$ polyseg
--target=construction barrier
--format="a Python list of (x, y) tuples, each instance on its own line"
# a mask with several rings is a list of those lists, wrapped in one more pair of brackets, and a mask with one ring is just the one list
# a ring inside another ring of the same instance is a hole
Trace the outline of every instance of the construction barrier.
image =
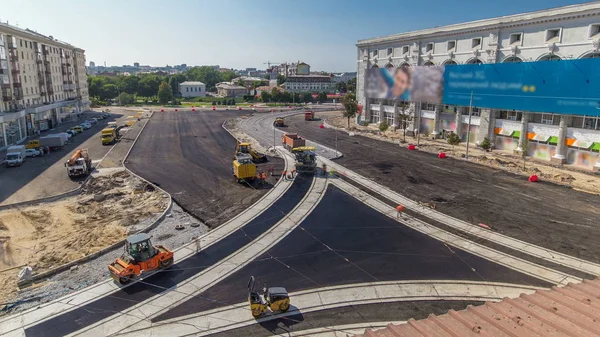
[(409, 144), (408, 146), (408, 150), (416, 150), (416, 146), (413, 144)]
[(538, 182), (539, 179), (537, 175), (533, 174), (534, 175), (531, 175), (528, 179), (529, 182)]
[(438, 158), (442, 159), (446, 158), (446, 154), (445, 152), (441, 152), (438, 154)]

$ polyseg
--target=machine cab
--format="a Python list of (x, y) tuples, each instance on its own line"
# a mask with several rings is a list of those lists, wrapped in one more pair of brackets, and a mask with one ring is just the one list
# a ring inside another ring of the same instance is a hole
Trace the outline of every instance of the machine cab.
[(238, 143), (237, 148), (237, 153), (244, 153), (248, 154), (249, 152), (249, 147), (250, 147), (249, 143)]
[(125, 247), (126, 253), (130, 256), (137, 262), (147, 261), (153, 257), (158, 254), (158, 252), (151, 243), (149, 234), (144, 233), (128, 236)]

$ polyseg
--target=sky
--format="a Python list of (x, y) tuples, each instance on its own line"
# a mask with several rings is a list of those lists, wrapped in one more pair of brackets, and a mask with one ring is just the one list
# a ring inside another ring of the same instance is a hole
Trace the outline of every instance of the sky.
[(311, 65), (311, 69), (336, 72), (356, 71), (356, 44), (358, 40), (451, 24), (581, 3), (586, 1), (550, 0), (506, 0), (500, 1), (478, 0), (431, 0), (425, 1), (385, 0), (129, 0), (1, 0), (0, 21), (49, 35), (86, 50), (86, 59), (100, 65), (131, 65), (135, 62), (146, 65), (160, 66), (181, 64), (194, 65), (219, 65), (226, 68), (244, 69), (250, 67), (264, 69), (268, 61), (273, 63), (303, 61)]

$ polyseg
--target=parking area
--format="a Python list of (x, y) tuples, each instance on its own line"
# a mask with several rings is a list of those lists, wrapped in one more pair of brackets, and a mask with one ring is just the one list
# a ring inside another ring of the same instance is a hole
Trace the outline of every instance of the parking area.
[[(88, 149), (94, 167), (109, 151), (111, 146), (101, 145), (100, 132), (110, 122), (116, 121), (119, 125), (124, 124), (128, 116), (136, 115), (134, 111), (112, 109), (108, 114), (108, 118), (99, 120), (89, 128), (71, 138), (63, 149), (55, 151), (36, 157), (28, 157), (21, 166), (13, 167), (7, 167), (3, 164), (0, 168), (0, 205), (4, 205), (52, 196), (67, 192), (78, 187), (85, 178), (73, 179), (68, 177), (64, 164), (70, 157), (76, 149)], [(100, 112), (89, 111), (83, 114), (75, 121), (65, 123), (52, 130), (49, 130), (41, 135), (64, 132), (72, 127), (101, 114)], [(2, 151), (0, 156), (3, 160), (6, 152)], [(34, 139), (39, 137), (31, 137)]]

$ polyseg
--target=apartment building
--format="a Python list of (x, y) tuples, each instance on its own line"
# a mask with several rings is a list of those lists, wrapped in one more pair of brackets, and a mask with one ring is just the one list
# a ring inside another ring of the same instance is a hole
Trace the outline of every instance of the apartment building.
[(288, 76), (284, 85), (285, 91), (296, 92), (308, 92), (312, 93), (323, 92), (330, 93), (335, 92), (335, 84), (332, 80), (330, 76), (318, 75), (298, 75), (294, 76)]
[(51, 36), (46, 36), (27, 29), (23, 29), (0, 22), (0, 149), (23, 142), (26, 137), (51, 128), (65, 121), (77, 118), (78, 113), (89, 109), (90, 104), (87, 83), (85, 51), (69, 44), (59, 41)]
[(600, 58), (600, 2), (587, 3), (446, 26), (357, 41), (357, 98), (364, 108), (363, 119), (376, 124), (386, 119), (390, 125), (398, 126), (399, 114), (406, 113), (411, 114), (410, 132), (417, 131), (424, 135), (441, 138), (450, 131), (457, 133), (463, 140), (478, 143), (487, 137), (496, 148), (512, 152), (526, 150), (527, 154), (541, 160), (572, 165), (591, 170), (600, 170), (600, 118), (594, 116), (564, 115), (543, 112), (473, 108), (470, 127), (468, 107), (433, 104), (426, 102), (403, 102), (368, 98), (365, 91), (365, 69), (384, 67), (389, 69), (418, 66), (520, 62), (567, 62), (574, 59), (591, 58)]

